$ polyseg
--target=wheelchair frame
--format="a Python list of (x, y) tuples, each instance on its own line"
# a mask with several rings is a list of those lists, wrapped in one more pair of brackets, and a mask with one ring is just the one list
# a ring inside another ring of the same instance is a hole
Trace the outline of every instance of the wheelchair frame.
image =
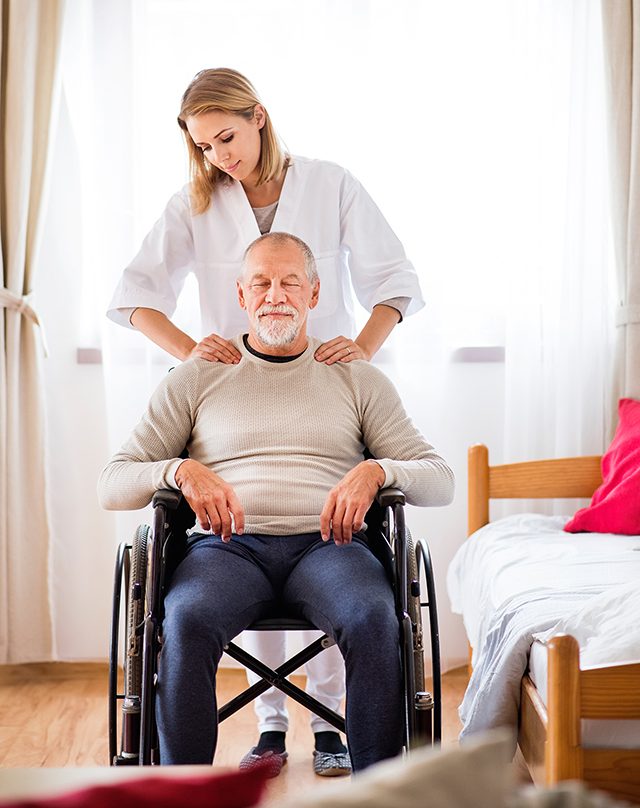
[[(183, 542), (187, 526), (193, 523), (193, 514), (178, 490), (160, 490), (153, 497), (153, 528), (141, 527), (147, 542), (145, 558), (132, 558), (132, 543), (122, 542), (119, 547), (115, 565), (109, 671), (109, 753), (111, 765), (152, 765), (160, 762), (155, 717), (155, 687), (161, 632), (164, 586), (175, 563), (178, 544)], [(380, 491), (367, 517), (367, 537), (371, 549), (383, 564), (392, 583), (399, 626), (404, 692), (404, 742), (406, 750), (441, 741), (442, 706), (439, 638), (434, 578), (428, 544), (421, 538), (414, 545), (404, 519), (405, 494), (393, 488)], [(262, 679), (218, 709), (218, 722), (223, 721), (271, 687), (276, 687), (343, 733), (345, 729), (344, 717), (324, 706), (288, 680), (287, 676), (336, 641), (325, 634), (273, 670), (231, 641), (224, 650), (228, 655), (259, 675)], [(318, 630), (311, 623), (284, 615), (278, 615), (252, 623), (248, 630)], [(121, 608), (123, 593), (128, 621), (124, 638), (124, 679), (135, 680), (132, 688), (141, 692), (118, 693), (118, 684)], [(424, 658), (422, 607), (427, 607), (432, 662), (433, 694), (424, 690)], [(119, 751), (118, 746), (118, 704), (122, 702)], [(426, 600), (421, 600), (421, 576), (426, 582)]]

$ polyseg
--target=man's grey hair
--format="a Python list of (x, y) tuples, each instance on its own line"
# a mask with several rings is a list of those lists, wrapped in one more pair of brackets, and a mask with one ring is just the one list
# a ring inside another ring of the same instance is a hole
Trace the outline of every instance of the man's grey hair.
[(319, 280), (316, 266), (316, 262), (312, 252), (308, 245), (300, 238), (292, 234), (284, 232), (269, 232), (259, 237), (249, 244), (244, 253), (241, 268), (241, 278), (245, 271), (247, 258), (254, 248), (259, 245), (267, 242), (276, 246), (280, 246), (290, 243), (298, 247), (304, 259), (304, 268), (308, 279), (313, 286), (317, 284)]

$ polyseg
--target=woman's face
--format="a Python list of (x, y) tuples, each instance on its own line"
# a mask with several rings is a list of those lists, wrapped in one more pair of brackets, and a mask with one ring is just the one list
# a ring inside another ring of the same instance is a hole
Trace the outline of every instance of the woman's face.
[(261, 105), (256, 105), (253, 118), (248, 120), (240, 115), (218, 111), (210, 111), (186, 118), (187, 129), (194, 142), (203, 152), (206, 158), (210, 163), (240, 182), (252, 181), (256, 178), (261, 149), (260, 129), (265, 125), (265, 111)]

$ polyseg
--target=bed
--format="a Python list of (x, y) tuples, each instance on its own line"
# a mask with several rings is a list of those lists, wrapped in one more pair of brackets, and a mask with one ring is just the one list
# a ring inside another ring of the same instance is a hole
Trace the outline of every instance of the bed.
[[(517, 742), (535, 783), (550, 785), (566, 779), (578, 779), (630, 801), (640, 802), (640, 536), (561, 533), (566, 517), (516, 516), (490, 523), (490, 499), (589, 498), (602, 481), (600, 457), (569, 458), (490, 466), (487, 447), (478, 444), (469, 450), (469, 536), (449, 568), (448, 587), (453, 609), (462, 613), (473, 652), (473, 673), (461, 711), (466, 734), (500, 723), (517, 728)], [(591, 625), (599, 625), (602, 636)]]

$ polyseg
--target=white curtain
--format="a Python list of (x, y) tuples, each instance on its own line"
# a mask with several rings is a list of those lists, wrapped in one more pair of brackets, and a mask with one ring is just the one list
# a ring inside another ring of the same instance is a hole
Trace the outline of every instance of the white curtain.
[(0, 103), (2, 153), (0, 157), (1, 240), (0, 327), (0, 663), (30, 662), (52, 658), (52, 619), (49, 592), (49, 526), (45, 486), (43, 395), (39, 359), (42, 349), (36, 330), (39, 321), (31, 301), (36, 286), (41, 215), (44, 201), (50, 125), (56, 85), (62, 3), (57, 0), (1, 0)]
[[(63, 147), (76, 155), (79, 188), (72, 201), (63, 181), (57, 186), (56, 210), (74, 212), (81, 253), (82, 297), (68, 312), (50, 312), (66, 327), (68, 342), (103, 348), (104, 384), (69, 360), (65, 373), (95, 395), (91, 410), (110, 426), (92, 440), (106, 458), (127, 435), (172, 360), (139, 335), (107, 322), (103, 314), (119, 275), (170, 197), (187, 179), (185, 151), (175, 119), (181, 94), (194, 74), (203, 67), (232, 66), (254, 81), (291, 153), (334, 160), (350, 169), (366, 186), (398, 234), (420, 274), (428, 308), (400, 325), (377, 359), (394, 381), (417, 425), (452, 464), (458, 479), (458, 497), (448, 509), (411, 509), (413, 533), (430, 538), (437, 573), (445, 664), (459, 664), (467, 651), (462, 627), (448, 611), (442, 580), (449, 560), (465, 534), (466, 449), (471, 442), (488, 441), (495, 460), (601, 451), (610, 324), (602, 312), (609, 294), (604, 163), (601, 40), (598, 0), (461, 0), (455, 4), (432, 0), (315, 0), (237, 0), (233, 4), (199, 0), (67, 0)], [(86, 632), (86, 623), (107, 626), (109, 608), (86, 604), (85, 569), (94, 553), (96, 603), (109, 590), (113, 547), (142, 517), (136, 513), (105, 520), (90, 493), (82, 507), (95, 535), (61, 535), (56, 550), (60, 581), (57, 596), (67, 620), (60, 632), (65, 658), (95, 657), (106, 641)], [(456, 347), (506, 346), (507, 364), (454, 362), (451, 358)], [(182, 295), (176, 321), (195, 337), (201, 335), (193, 286)], [(99, 468), (96, 452), (69, 485), (93, 487)], [(54, 416), (72, 432), (78, 421), (77, 409), (59, 407)], [(63, 568), (74, 570), (64, 585)]]
[(620, 396), (640, 398), (640, 2), (636, 0), (602, 0), (602, 13), (604, 34), (609, 144), (611, 171), (611, 207), (615, 249), (617, 280), (615, 372), (612, 397), (613, 413), (617, 414), (615, 407)]
[[(111, 160), (96, 186), (115, 203), (105, 214), (118, 218), (116, 247), (111, 243), (90, 268), (100, 279), (89, 305), (94, 330), (122, 270), (171, 196), (187, 180), (185, 147), (175, 120), (182, 92), (195, 73), (204, 66), (233, 66), (246, 74), (259, 90), (290, 152), (333, 160), (347, 167), (363, 182), (395, 229), (419, 272), (428, 307), (397, 329), (375, 359), (401, 384), (405, 367), (416, 365), (420, 374), (434, 362), (438, 374), (450, 351), (463, 344), (499, 344), (504, 336), (505, 283), (513, 258), (499, 225), (511, 209), (510, 169), (503, 160), (510, 148), (509, 129), (511, 113), (504, 100), (512, 90), (512, 70), (504, 68), (514, 52), (511, 0), (493, 0), (482, 5), (470, 0), (457, 4), (403, 0), (397, 3), (277, 0), (240, 0), (231, 6), (202, 0), (140, 0), (134, 4), (123, 0), (100, 8), (104, 46), (100, 53), (87, 52), (91, 67), (80, 74), (110, 77), (97, 95), (102, 113), (85, 139), (100, 153), (125, 154), (125, 161)], [(139, 335), (102, 320), (101, 339), (113, 448), (124, 438), (151, 390), (174, 361)], [(201, 334), (195, 284), (188, 281), (174, 321), (197, 339)], [(109, 120), (117, 119), (131, 139), (114, 147)], [(424, 390), (409, 391), (408, 406), (424, 410)], [(440, 430), (425, 419), (425, 431), (437, 442)], [(368, 315), (356, 303), (356, 316), (362, 324)], [(130, 81), (123, 81), (121, 64), (131, 68)], [(214, 30), (226, 32), (212, 44), (209, 33)], [(118, 27), (124, 35), (108, 37)], [(105, 204), (96, 198), (96, 210)]]
[[(504, 230), (512, 245), (512, 263), (506, 319), (505, 416), (505, 460), (514, 461), (537, 458), (600, 453), (604, 447), (608, 420), (612, 341), (611, 291), (612, 283), (610, 239), (607, 211), (607, 185), (601, 29), (599, 3), (578, 1), (558, 3), (551, 1), (514, 4), (515, 26), (527, 48), (513, 57), (518, 86), (512, 99), (514, 150), (512, 198), (514, 203)], [(561, 512), (571, 512), (576, 503), (558, 503)]]

